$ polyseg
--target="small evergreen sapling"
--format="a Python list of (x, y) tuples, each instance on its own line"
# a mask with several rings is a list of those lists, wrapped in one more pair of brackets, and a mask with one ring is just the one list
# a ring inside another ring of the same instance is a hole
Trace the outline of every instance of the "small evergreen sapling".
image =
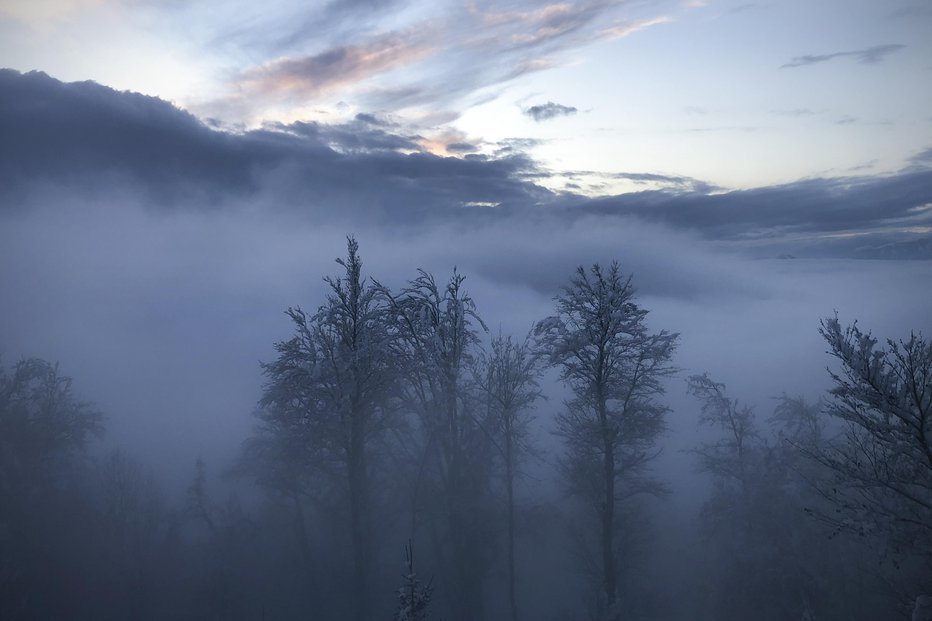
[(432, 579), (425, 585), (419, 580), (414, 569), (413, 554), (413, 547), (410, 539), (405, 548), (405, 560), (406, 570), (403, 576), (403, 584), (398, 590), (398, 607), (394, 616), (394, 621), (424, 621), (428, 619), (427, 610), (431, 602), (433, 589)]

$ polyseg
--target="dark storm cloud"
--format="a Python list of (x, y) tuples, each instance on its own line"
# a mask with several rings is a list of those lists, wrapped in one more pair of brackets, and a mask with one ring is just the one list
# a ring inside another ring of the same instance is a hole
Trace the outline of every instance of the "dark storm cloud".
[(904, 44), (885, 44), (859, 50), (835, 52), (821, 55), (807, 55), (795, 57), (787, 63), (781, 66), (781, 68), (792, 68), (810, 65), (829, 61), (836, 58), (843, 57), (854, 57), (857, 62), (864, 64), (872, 64), (881, 62), (889, 55), (906, 47)]
[(39, 73), (1, 72), (0, 80), (0, 198), (7, 211), (25, 203), (28, 195), (59, 188), (89, 196), (130, 189), (157, 209), (200, 210), (204, 204), (251, 203), (272, 211), (355, 222), (371, 218), (397, 228), (449, 222), (469, 226), (511, 218), (515, 221), (545, 217), (569, 223), (586, 216), (637, 220), (693, 233), (710, 240), (745, 243), (928, 226), (932, 199), (932, 172), (923, 153), (916, 157), (914, 167), (889, 176), (804, 180), (783, 185), (728, 192), (692, 178), (641, 172), (592, 173), (572, 171), (558, 175), (582, 188), (591, 180), (624, 180), (656, 189), (599, 198), (571, 193), (555, 193), (537, 184), (556, 176), (539, 167), (523, 150), (533, 144), (510, 142), (497, 158), (467, 153), (475, 146), (453, 142), (447, 149), (463, 157), (442, 157), (422, 151), (418, 136), (400, 135), (364, 116), (343, 124), (302, 123), (269, 125), (259, 130), (236, 134), (214, 130), (162, 100), (129, 93), (122, 93), (88, 82), (65, 84)]
[(539, 122), (552, 119), (561, 116), (568, 116), (576, 114), (577, 108), (548, 101), (548, 103), (531, 106), (524, 111), (524, 114)]

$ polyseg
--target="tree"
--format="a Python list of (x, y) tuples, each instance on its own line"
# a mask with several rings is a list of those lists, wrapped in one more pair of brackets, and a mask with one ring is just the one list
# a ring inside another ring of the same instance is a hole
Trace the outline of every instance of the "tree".
[(725, 385), (714, 381), (707, 374), (690, 376), (687, 391), (702, 402), (699, 423), (718, 429), (723, 433), (723, 437), (713, 442), (705, 443), (695, 450), (700, 460), (700, 470), (711, 474), (717, 478), (725, 488), (737, 487), (742, 494), (748, 487), (754, 460), (751, 453), (758, 449), (761, 438), (754, 421), (753, 408), (747, 405), (739, 406), (738, 402), (728, 397), (725, 390)]
[(834, 385), (825, 412), (842, 426), (841, 436), (810, 454), (833, 473), (833, 479), (821, 489), (835, 507), (835, 513), (820, 515), (837, 528), (880, 539), (896, 558), (915, 560), (927, 577), (932, 571), (932, 344), (913, 332), (906, 341), (888, 340), (886, 347), (878, 347), (878, 340), (854, 324), (843, 329), (836, 315), (821, 322), (820, 333), (828, 344), (830, 354), (840, 363), (840, 368), (829, 372)]
[(431, 602), (433, 591), (432, 579), (425, 585), (417, 576), (414, 567), (413, 547), (410, 539), (405, 547), (405, 571), (403, 575), (403, 583), (397, 592), (398, 603), (394, 617), (394, 621), (425, 621), (428, 617), (427, 613)]
[(354, 574), (353, 585), (356, 619), (368, 619), (370, 569), (372, 564), (371, 475), (370, 458), (390, 419), (389, 397), (396, 381), (382, 288), (364, 279), (356, 239), (347, 238), (347, 259), (336, 259), (345, 272), (341, 277), (324, 278), (330, 290), (327, 300), (312, 317), (299, 308), (289, 308), (287, 313), (295, 327), (295, 337), (275, 345), (279, 355), (274, 362), (262, 365), (268, 380), (261, 399), (259, 416), (263, 423), (257, 440), (247, 445), (247, 456), (254, 465), (260, 481), (292, 495), (302, 533), (304, 529), (300, 498), (317, 477), (332, 481), (332, 491), (346, 489)]
[(404, 407), (415, 414), (420, 425), (423, 456), (416, 486), (430, 486), (426, 495), (434, 503), (427, 517), (443, 572), (439, 576), (447, 584), (452, 618), (466, 621), (482, 619), (483, 584), (488, 568), (488, 527), (484, 512), (489, 475), (490, 452), (488, 438), (469, 390), (468, 375), (479, 341), (477, 329), (486, 329), (472, 299), (463, 288), (464, 277), (455, 271), (445, 287), (438, 286), (432, 275), (420, 269), (418, 276), (397, 296), (391, 296), (391, 315), (396, 337), (396, 356), (405, 372), (400, 394)]
[(516, 594), (515, 540), (515, 509), (514, 486), (521, 456), (527, 449), (528, 425), (530, 421), (528, 410), (541, 396), (538, 380), (540, 373), (539, 359), (533, 352), (528, 338), (521, 342), (500, 335), (492, 340), (490, 355), (481, 355), (474, 371), (474, 380), (482, 393), (487, 409), (486, 419), (493, 427), (492, 431), (504, 468), (504, 478), (506, 490), (508, 586), (509, 604), (512, 621), (518, 621)]
[(665, 331), (649, 333), (646, 323), (647, 311), (637, 304), (630, 277), (624, 278), (616, 262), (606, 270), (596, 263), (588, 272), (581, 266), (562, 293), (555, 298), (556, 314), (538, 323), (535, 329), (538, 349), (550, 364), (560, 369), (562, 378), (574, 395), (557, 419), (557, 433), (566, 443), (566, 452), (562, 465), (572, 491), (580, 496), (597, 514), (601, 557), (601, 600), (598, 606), (608, 618), (618, 618), (618, 551), (616, 545), (617, 509), (622, 501), (644, 493), (658, 493), (662, 488), (645, 474), (648, 465), (657, 454), (653, 447), (658, 436), (664, 429), (664, 418), (668, 409), (655, 401), (664, 391), (662, 381), (676, 370), (670, 364), (678, 336)]
[(151, 619), (165, 617), (166, 596), (160, 590), (172, 573), (169, 562), (175, 549), (169, 544), (178, 522), (167, 508), (164, 494), (154, 474), (143, 467), (141, 463), (120, 450), (115, 450), (99, 460), (96, 470), (98, 493), (98, 522), (101, 532), (95, 549), (100, 565), (94, 573), (108, 595), (106, 609), (113, 617), (105, 616), (101, 610), (95, 615), (99, 618), (115, 618)]
[[(702, 593), (710, 608), (707, 616), (718, 619), (810, 619), (813, 615), (815, 577), (808, 566), (807, 550), (815, 549), (813, 530), (806, 527), (799, 487), (794, 485), (793, 453), (785, 450), (784, 444), (770, 445), (763, 429), (758, 428), (752, 407), (728, 396), (724, 385), (704, 374), (689, 377), (687, 390), (701, 402), (700, 424), (718, 431), (720, 436), (693, 449), (699, 459), (699, 470), (711, 475), (713, 484), (709, 499), (701, 507), (701, 528), (710, 549), (705, 556), (708, 560)], [(797, 438), (807, 432), (805, 415), (809, 410), (803, 405), (803, 411), (789, 408), (803, 403), (784, 398), (777, 407), (775, 417), (781, 437)]]
[(22, 360), (13, 366), (10, 373), (0, 366), (0, 468), (0, 495), (30, 492), (22, 487), (48, 483), (67, 458), (82, 450), (89, 438), (102, 432), (102, 415), (92, 404), (78, 400), (73, 394), (71, 378), (61, 374), (57, 365), (35, 358)]
[(712, 487), (708, 498), (702, 505), (700, 524), (705, 545), (701, 595), (698, 618), (779, 620), (786, 619), (873, 619), (888, 616), (892, 603), (883, 595), (860, 585), (867, 560), (861, 549), (840, 538), (833, 538), (823, 524), (810, 519), (807, 512), (828, 510), (823, 499), (812, 486), (826, 483), (826, 468), (804, 456), (819, 449), (824, 441), (824, 428), (819, 416), (820, 404), (785, 395), (777, 399), (769, 429), (758, 424), (753, 407), (728, 396), (725, 385), (705, 375), (694, 375), (688, 379), (688, 392), (701, 401), (700, 424), (718, 431), (719, 436), (696, 447), (699, 470), (711, 475)]
[[(71, 378), (61, 374), (58, 366), (35, 357), (17, 362), (9, 371), (0, 365), (0, 519), (0, 619), (59, 617), (72, 601), (63, 601), (64, 582), (74, 578), (63, 565), (74, 562), (54, 543), (75, 541), (82, 504), (73, 492), (80, 482), (75, 479), (81, 457), (89, 439), (102, 432), (102, 414), (91, 404), (80, 400), (73, 394)], [(69, 522), (62, 519), (66, 514), (72, 518)]]

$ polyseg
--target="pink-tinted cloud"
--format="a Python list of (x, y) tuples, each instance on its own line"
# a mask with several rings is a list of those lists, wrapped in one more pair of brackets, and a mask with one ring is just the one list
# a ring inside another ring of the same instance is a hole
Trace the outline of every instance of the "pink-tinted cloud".
[(236, 85), (250, 95), (285, 97), (314, 98), (361, 83), (380, 74), (418, 62), (434, 50), (434, 45), (422, 35), (410, 31), (385, 34), (363, 44), (334, 47), (313, 55), (298, 57), (286, 57), (243, 71)]

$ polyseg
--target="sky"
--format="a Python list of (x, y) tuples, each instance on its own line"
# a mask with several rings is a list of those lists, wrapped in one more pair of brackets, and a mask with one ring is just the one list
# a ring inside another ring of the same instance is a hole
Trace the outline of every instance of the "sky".
[(744, 189), (814, 177), (888, 174), (903, 168), (932, 145), (932, 7), (927, 0), (845, 0), (746, 2), (740, 0), (529, 2), (358, 0), (247, 2), (243, 0), (4, 0), (0, 5), (0, 58), (5, 66), (21, 71), (39, 69), (62, 81), (92, 80), (111, 87), (156, 96), (224, 127), (247, 128), (298, 121), (347, 122), (362, 114), (392, 125), (396, 132), (418, 137), (418, 144), (438, 154), (494, 153), (510, 142), (523, 141), (527, 153), (553, 173), (543, 184), (557, 189), (576, 182), (588, 193), (614, 193), (657, 183), (618, 178), (618, 173), (657, 174), (693, 178), (726, 189)]
[(273, 342), (289, 337), (287, 306), (314, 308), (323, 301), (323, 276), (337, 273), (347, 234), (358, 237), (367, 272), (390, 286), (400, 287), (422, 267), (444, 278), (457, 266), (491, 329), (520, 335), (551, 311), (553, 297), (579, 264), (617, 260), (632, 275), (653, 326), (681, 333), (677, 362), (684, 371), (669, 387), (676, 441), (688, 447), (696, 415), (685, 394), (685, 375), (707, 371), (765, 412), (782, 391), (817, 397), (827, 388), (825, 347), (818, 336), (818, 319), (837, 313), (884, 338), (932, 331), (932, 6), (929, 2), (588, 2), (566, 3), (351, 0), (340, 2), (133, 0), (0, 0), (0, 119), (0, 363), (32, 355), (59, 361), (81, 391), (108, 414), (109, 439), (160, 462), (179, 481), (190, 475), (197, 454), (229, 460), (249, 429), (262, 381), (259, 364), (274, 357)]

